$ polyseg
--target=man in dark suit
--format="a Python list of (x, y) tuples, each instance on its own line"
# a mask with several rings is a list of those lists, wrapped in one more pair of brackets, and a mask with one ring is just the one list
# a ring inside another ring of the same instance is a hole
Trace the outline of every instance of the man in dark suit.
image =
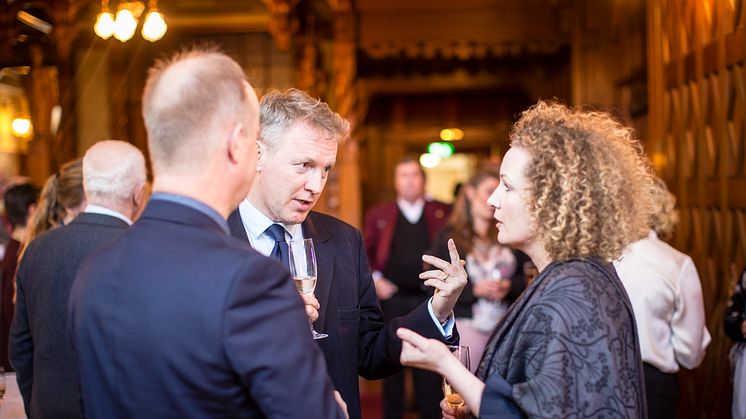
[[(418, 160), (412, 157), (405, 157), (396, 165), (394, 183), (397, 195), (394, 201), (377, 206), (369, 211), (365, 223), (365, 241), (367, 254), (371, 264), (376, 291), (386, 320), (395, 318), (411, 311), (430, 296), (417, 277), (422, 268), (421, 255), (427, 251), (439, 230), (444, 226), (451, 209), (449, 205), (427, 198), (425, 193), (426, 175)], [(441, 378), (435, 373), (417, 369), (410, 369), (413, 383), (415, 405), (421, 417), (436, 417), (440, 415), (438, 404), (442, 397)], [(405, 413), (405, 376), (403, 371), (384, 380), (384, 418), (389, 419), (401, 419)]]
[(227, 417), (344, 418), (344, 403), (336, 399), (321, 352), (310, 337), (304, 309), (286, 267), (253, 251), (249, 246), (229, 236), (226, 217), (249, 191), (257, 158), (258, 101), (240, 66), (226, 55), (213, 51), (191, 50), (156, 64), (150, 71), (143, 97), (143, 113), (154, 176), (153, 195), (138, 221), (114, 243), (92, 256), (80, 269), (71, 291), (69, 320), (80, 371), (85, 416), (96, 418), (137, 417)]
[(32, 241), (28, 246), (17, 273), (17, 303), (10, 336), (10, 358), (16, 369), (16, 378), (23, 398), (27, 416), (35, 418), (83, 418), (81, 406), (76, 360), (67, 331), (67, 304), (73, 279), (81, 263), (88, 255), (117, 238), (131, 223), (142, 196), (141, 192), (146, 179), (145, 161), (141, 152), (130, 144), (120, 141), (102, 141), (91, 147), (83, 158), (83, 181), (88, 206), (71, 223), (49, 231)]
[(249, 242), (261, 253), (270, 254), (278, 243), (270, 228), (276, 225), (282, 226), (280, 241), (305, 238), (313, 238), (318, 262), (318, 279), (315, 298), (303, 295), (308, 307), (320, 307), (315, 329), (330, 336), (317, 341), (326, 358), (330, 376), (348, 405), (350, 417), (360, 418), (358, 374), (369, 379), (379, 379), (402, 369), (399, 359), (401, 341), (395, 335), (396, 327), (412, 327), (429, 337), (455, 342), (457, 338), (453, 329), (452, 308), (466, 282), (466, 276), (457, 259), (448, 267), (455, 275), (444, 279), (428, 272), (421, 276), (427, 284), (439, 289), (435, 296), (405, 316), (385, 324), (376, 296), (360, 231), (337, 219), (311, 211), (322, 191), (335, 161), (338, 144), (348, 138), (349, 124), (325, 104), (296, 89), (285, 92), (271, 92), (263, 97), (261, 105), (261, 129), (256, 179), (247, 198), (229, 218), (232, 234)]

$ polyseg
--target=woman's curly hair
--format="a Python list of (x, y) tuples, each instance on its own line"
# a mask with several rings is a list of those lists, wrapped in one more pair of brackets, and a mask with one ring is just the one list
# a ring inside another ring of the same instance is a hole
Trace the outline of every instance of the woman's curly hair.
[(626, 245), (638, 239), (647, 232), (652, 208), (651, 185), (651, 167), (631, 129), (625, 127), (605, 113), (576, 110), (557, 103), (541, 101), (522, 113), (511, 134), (511, 145), (523, 148), (531, 154), (532, 160), (525, 172), (529, 181), (527, 205), (538, 236), (552, 260), (562, 260), (573, 257), (599, 257), (605, 260), (617, 259)]

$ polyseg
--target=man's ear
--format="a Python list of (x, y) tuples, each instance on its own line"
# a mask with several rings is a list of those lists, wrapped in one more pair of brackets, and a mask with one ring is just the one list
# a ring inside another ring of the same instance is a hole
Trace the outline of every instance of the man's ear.
[(241, 148), (247, 146), (241, 139), (242, 132), (244, 129), (244, 125), (239, 123), (234, 126), (229, 135), (228, 140), (227, 150), (230, 161), (234, 163), (238, 163), (241, 155)]
[(144, 182), (134, 189), (132, 196), (132, 201), (134, 208), (139, 208), (145, 196), (145, 190), (147, 186), (147, 182)]
[(256, 172), (261, 172), (265, 160), (267, 155), (267, 147), (265, 143), (261, 139), (257, 139), (257, 155)]

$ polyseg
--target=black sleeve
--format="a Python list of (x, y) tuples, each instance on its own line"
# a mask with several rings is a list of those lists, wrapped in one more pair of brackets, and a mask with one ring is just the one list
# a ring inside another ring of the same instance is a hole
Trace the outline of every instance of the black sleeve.
[(734, 291), (728, 302), (724, 318), (724, 329), (726, 334), (735, 342), (742, 342), (746, 341), (741, 330), (741, 325), (746, 318), (746, 293), (745, 295), (746, 269), (741, 275), (735, 286)]
[(9, 356), (11, 363), (16, 371), (16, 378), (20, 392), (24, 401), (24, 405), (27, 415), (29, 412), (33, 375), (33, 360), (34, 346), (32, 338), (26, 305), (26, 290), (25, 288), (27, 273), (29, 267), (27, 261), (31, 259), (29, 256), (33, 253), (32, 248), (29, 248), (27, 254), (21, 261), (16, 277), (16, 300), (15, 311), (9, 333)]

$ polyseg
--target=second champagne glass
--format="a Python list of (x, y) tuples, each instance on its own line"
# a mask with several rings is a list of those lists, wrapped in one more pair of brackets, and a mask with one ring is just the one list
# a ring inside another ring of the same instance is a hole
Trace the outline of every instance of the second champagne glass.
[[(449, 407), (460, 407), (464, 406), (465, 402), (462, 396), (449, 384), (445, 378), (443, 380), (443, 390), (446, 401)], [(459, 346), (448, 346), (449, 349), (454, 356), (458, 358), (461, 363), (469, 370), (470, 368), (470, 361), (469, 346)]]
[[(315, 290), (317, 279), (317, 266), (312, 239), (308, 239), (288, 241), (288, 251), (290, 270), (296, 287), (299, 293), (306, 294), (312, 294)], [(316, 332), (311, 322), (311, 331), (314, 339), (320, 339), (328, 337), (328, 335)]]

